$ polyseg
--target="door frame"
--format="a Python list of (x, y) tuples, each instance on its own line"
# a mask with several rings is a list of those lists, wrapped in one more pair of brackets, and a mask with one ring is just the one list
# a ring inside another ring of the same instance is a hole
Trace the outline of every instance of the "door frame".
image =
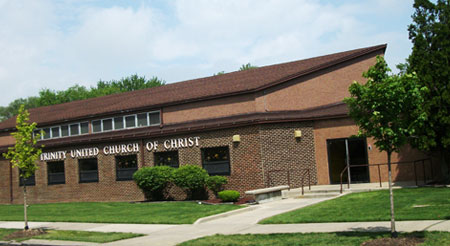
[[(329, 180), (329, 184), (335, 184), (337, 183), (332, 183), (331, 173), (330, 168), (331, 167), (330, 162), (330, 157), (329, 159), (330, 154), (330, 150), (328, 146), (330, 146), (328, 144), (330, 141), (343, 140), (345, 141), (346, 151), (345, 156), (346, 154), (346, 163), (349, 159), (348, 146), (348, 141), (354, 139), (359, 139), (363, 140), (365, 148), (365, 158), (368, 162), (365, 164), (369, 164), (368, 151), (367, 138), (361, 137), (362, 138), (354, 137), (356, 138), (350, 137), (346, 137), (342, 138), (336, 138), (326, 139), (327, 153), (328, 170), (329, 174), (328, 176)], [(370, 169), (368, 165), (367, 168), (368, 181), (370, 184)], [(350, 168), (348, 168), (350, 182), (351, 184), (351, 175)]]

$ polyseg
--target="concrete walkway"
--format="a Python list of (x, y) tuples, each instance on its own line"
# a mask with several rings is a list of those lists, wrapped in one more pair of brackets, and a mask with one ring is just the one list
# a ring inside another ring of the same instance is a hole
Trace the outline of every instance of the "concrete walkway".
[[(239, 212), (233, 212), (224, 216), (216, 216), (210, 220), (206, 219), (201, 220), (192, 225), (156, 225), (134, 224), (107, 224), (93, 223), (31, 222), (29, 227), (34, 228), (40, 227), (63, 230), (78, 230), (108, 232), (132, 232), (146, 234), (146, 236), (107, 243), (101, 245), (149, 245), (156, 246), (160, 245), (168, 246), (175, 245), (181, 242), (205, 236), (217, 234), (274, 233), (309, 232), (363, 231), (390, 231), (390, 226), (389, 222), (368, 222), (334, 223), (294, 224), (266, 225), (260, 225), (256, 223), (265, 218), (273, 216), (326, 200), (331, 199), (332, 198), (287, 199), (252, 206)], [(397, 231), (404, 232), (430, 230), (450, 231), (450, 221), (409, 221), (397, 222)], [(26, 244), (57, 245), (96, 245), (92, 243), (35, 240), (27, 240)], [(0, 222), (0, 228), (22, 228), (24, 222)]]

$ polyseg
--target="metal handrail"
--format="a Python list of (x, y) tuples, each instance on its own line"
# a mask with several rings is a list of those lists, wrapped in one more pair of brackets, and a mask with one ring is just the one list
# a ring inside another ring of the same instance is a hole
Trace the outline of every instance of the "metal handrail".
[[(418, 186), (418, 180), (417, 178), (416, 163), (422, 162), (424, 183), (427, 183), (426, 174), (425, 161), (429, 161), (430, 163), (431, 179), (434, 175), (432, 162), (433, 161), (429, 158), (426, 159), (422, 159), (413, 161), (397, 162), (392, 162), (391, 165), (413, 164), (414, 169), (414, 173), (416, 186)], [(380, 187), (382, 187), (382, 183), (381, 176), (380, 166), (388, 165), (388, 163), (380, 163), (376, 164), (367, 164), (355, 165), (351, 165), (350, 168), (355, 167), (364, 167), (377, 166), (379, 179)], [(347, 170), (349, 166), (345, 166), (345, 168), (341, 171), (340, 176), (340, 192), (342, 195), (343, 191), (343, 175)], [(348, 190), (350, 187), (350, 178), (348, 178), (347, 180)]]
[(310, 191), (311, 189), (311, 176), (310, 169), (308, 168), (303, 168), (301, 169), (284, 169), (270, 170), (266, 171), (268, 172), (267, 180), (268, 178), (268, 184), (270, 185), (272, 184), (272, 180), (270, 176), (271, 173), (276, 172), (286, 172), (287, 180), (289, 188), (290, 191), (291, 185), (291, 173), (295, 171), (300, 171), (301, 173), (301, 182), (302, 196), (304, 193), (304, 181), (306, 174), (308, 178), (308, 186)]

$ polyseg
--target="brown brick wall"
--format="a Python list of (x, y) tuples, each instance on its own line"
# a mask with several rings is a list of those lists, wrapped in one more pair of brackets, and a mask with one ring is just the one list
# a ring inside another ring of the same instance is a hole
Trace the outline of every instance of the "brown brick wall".
[[(249, 126), (185, 135), (177, 135), (160, 138), (145, 139), (143, 151), (138, 154), (138, 166), (154, 166), (154, 153), (146, 150), (145, 145), (148, 141), (159, 141), (158, 151), (164, 151), (163, 141), (167, 139), (191, 137), (199, 137), (199, 147), (179, 148), (179, 154), (180, 165), (191, 164), (201, 166), (201, 148), (208, 147), (228, 146), (230, 152), (231, 174), (228, 178), (230, 183), (224, 188), (239, 190), (243, 195), (246, 190), (264, 188), (262, 169), (260, 163), (259, 126)], [(47, 167), (46, 162), (39, 162), (39, 168), (36, 172), (36, 185), (28, 187), (28, 195), (30, 203), (64, 202), (85, 201), (129, 201), (144, 200), (143, 194), (133, 181), (116, 181), (116, 167), (114, 155), (104, 155), (102, 150), (105, 145), (123, 144), (119, 142), (92, 146), (88, 145), (74, 147), (73, 149), (95, 147), (100, 149), (98, 160), (99, 181), (90, 183), (79, 183), (78, 160), (70, 157), (69, 152), (65, 161), (65, 172), (66, 184), (47, 185)], [(16, 167), (13, 171), (13, 203), (23, 203), (22, 189), (19, 185), (18, 171)], [(1, 166), (2, 193), (0, 203), (9, 203), (9, 193), (2, 191), (8, 188), (10, 184), (3, 183), (8, 172), (6, 161), (2, 161)], [(184, 199), (185, 195), (183, 191), (175, 187), (171, 189), (175, 199)], [(232, 136), (237, 134), (241, 135), (241, 142), (233, 145)], [(44, 152), (66, 150), (71, 151), (67, 148), (62, 149), (45, 149)], [(141, 160), (141, 154), (145, 155), (143, 164)], [(139, 140), (125, 143), (141, 142)]]
[[(350, 118), (344, 118), (342, 119), (335, 119), (316, 121), (314, 123), (314, 127), (316, 159), (318, 172), (318, 184), (329, 184), (329, 166), (326, 140), (330, 139), (347, 138), (358, 133), (358, 128)], [(419, 151), (408, 146), (406, 146), (401, 149), (400, 153), (392, 153), (392, 162), (409, 162), (427, 157)], [(392, 169), (393, 181), (401, 181), (414, 180), (414, 172), (412, 164), (406, 165), (393, 165)], [(372, 149), (368, 151), (368, 160), (369, 164), (387, 163), (387, 157), (386, 152), (380, 152), (376, 147), (372, 138), (367, 138), (367, 145), (371, 145)], [(378, 182), (379, 180), (378, 167), (370, 167), (369, 172), (370, 178), (370, 182)], [(380, 170), (382, 182), (387, 182), (387, 166), (381, 166)], [(421, 170), (417, 169), (417, 176), (419, 180), (423, 178), (423, 169)], [(428, 163), (426, 166), (426, 173), (432, 174)]]
[(10, 201), (10, 165), (9, 161), (2, 159), (0, 159), (0, 204), (5, 203), (9, 203)]
[[(268, 186), (287, 185), (289, 182), (291, 187), (296, 188), (301, 186), (302, 182), (306, 185), (310, 179), (311, 184), (317, 184), (317, 174), (315, 161), (314, 138), (312, 124), (309, 122), (299, 122), (295, 123), (289, 123), (261, 125), (261, 153), (265, 174), (265, 181)], [(302, 138), (294, 138), (294, 130), (301, 130), (302, 134)]]
[(257, 98), (255, 99), (257, 111), (299, 110), (339, 102), (349, 95), (348, 87), (356, 80), (360, 83), (365, 83), (366, 79), (362, 77), (362, 73), (376, 62), (375, 55), (382, 55), (381, 52), (377, 54), (372, 53), (348, 62), (331, 67), (323, 70), (267, 89), (263, 92), (257, 94)]
[[(305, 186), (310, 176), (312, 184), (328, 184), (328, 164), (326, 146), (326, 139), (349, 137), (356, 132), (356, 127), (350, 119), (336, 119), (311, 122), (298, 122), (257, 125), (218, 130), (148, 139), (143, 140), (144, 146), (138, 155), (138, 167), (154, 165), (154, 151), (150, 152), (145, 148), (145, 144), (150, 141), (159, 141), (158, 151), (164, 151), (163, 141), (169, 139), (199, 137), (199, 146), (188, 147), (178, 149), (180, 165), (192, 164), (201, 166), (201, 148), (210, 147), (228, 146), (230, 154), (231, 173), (228, 177), (230, 183), (224, 188), (238, 190), (243, 195), (245, 191), (260, 188), (291, 183), (291, 187), (300, 187), (303, 176)], [(99, 182), (89, 183), (79, 183), (78, 166), (78, 160), (68, 156), (65, 162), (66, 184), (47, 185), (47, 166), (45, 162), (41, 162), (36, 173), (36, 186), (28, 187), (30, 203), (89, 201), (137, 201), (144, 200), (144, 195), (133, 181), (116, 181), (116, 166), (114, 154), (106, 156), (102, 152), (104, 145), (90, 146), (75, 146), (74, 148), (98, 147), (100, 151), (98, 156)], [(0, 159), (0, 203), (10, 203), (8, 161)], [(393, 166), (393, 173), (395, 181), (413, 180), (413, 168), (405, 166), (401, 167)], [(22, 189), (19, 185), (18, 171), (16, 167), (12, 172), (13, 194), (13, 203), (22, 203)], [(406, 147), (400, 154), (393, 155), (393, 161), (408, 160), (414, 160), (425, 156)], [(378, 152), (373, 144), (373, 140), (368, 139), (368, 143), (374, 147), (369, 153), (369, 163), (376, 163), (385, 162), (385, 153)], [(186, 194), (180, 189), (173, 186), (171, 193), (175, 199), (184, 199)], [(370, 168), (370, 178), (372, 182), (378, 182), (378, 170)], [(232, 142), (232, 135), (240, 135), (241, 143)], [(302, 138), (294, 138), (294, 130), (301, 130)], [(380, 169), (383, 177), (382, 181), (386, 181), (386, 167)], [(421, 180), (422, 167), (418, 166), (418, 179)], [(45, 152), (63, 150), (71, 149), (46, 149)], [(122, 144), (120, 141), (106, 145)], [(142, 142), (137, 140), (125, 143)], [(141, 154), (144, 158), (144, 162), (141, 161)], [(430, 175), (429, 167), (426, 172)], [(309, 169), (309, 174), (304, 170)]]
[[(224, 189), (234, 189), (239, 191), (243, 194), (247, 190), (264, 187), (262, 173), (259, 150), (259, 128), (255, 126), (244, 127), (204, 132), (196, 134), (178, 135), (168, 137), (151, 139), (148, 141), (158, 141), (158, 151), (165, 151), (162, 142), (167, 139), (191, 137), (199, 137), (199, 147), (195, 147), (182, 148), (178, 150), (180, 166), (188, 164), (202, 166), (201, 153), (201, 148), (228, 146), (230, 155), (231, 169), (231, 175), (227, 176), (229, 180), (229, 184)], [(149, 152), (145, 149), (145, 154), (146, 166), (153, 166), (153, 152)], [(232, 135), (241, 135), (241, 142), (238, 144), (233, 144), (232, 139)]]

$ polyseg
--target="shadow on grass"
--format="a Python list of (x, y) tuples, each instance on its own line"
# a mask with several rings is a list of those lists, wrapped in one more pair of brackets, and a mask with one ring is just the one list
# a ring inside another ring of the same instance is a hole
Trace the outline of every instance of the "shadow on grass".
[[(384, 227), (372, 227), (368, 228), (362, 228), (360, 229), (365, 229), (360, 231), (342, 232), (336, 232), (335, 234), (340, 237), (367, 237), (373, 239), (375, 239), (385, 237), (390, 237), (390, 228)], [(425, 237), (425, 232), (421, 231), (415, 231), (417, 232), (405, 233), (399, 233), (399, 237), (411, 237), (424, 239)], [(356, 230), (361, 228), (351, 228)], [(388, 232), (385, 231), (388, 228)], [(381, 230), (385, 230), (383, 231), (379, 231)]]

